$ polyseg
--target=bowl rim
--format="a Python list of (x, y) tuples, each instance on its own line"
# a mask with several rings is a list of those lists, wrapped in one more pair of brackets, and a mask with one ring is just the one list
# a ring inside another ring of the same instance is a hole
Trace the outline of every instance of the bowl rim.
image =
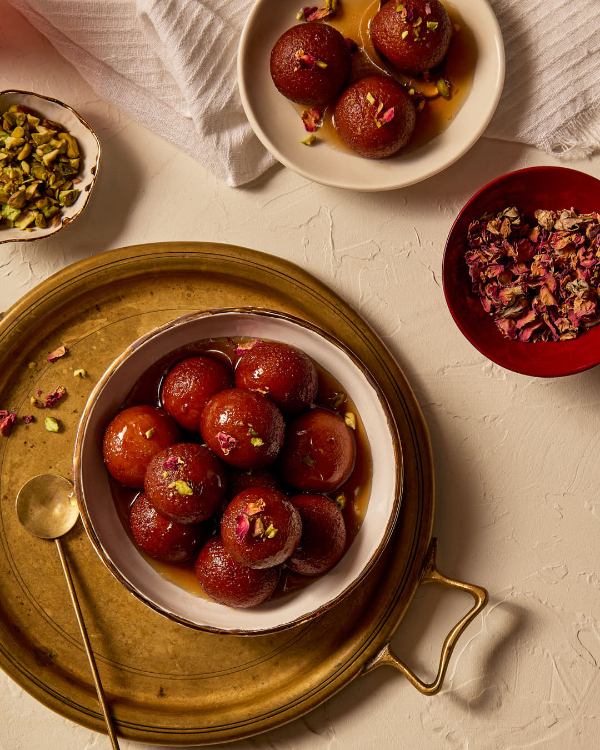
[(95, 161), (90, 170), (93, 176), (89, 188), (86, 192), (85, 199), (78, 211), (72, 216), (63, 218), (60, 225), (56, 227), (53, 231), (43, 235), (35, 236), (31, 236), (26, 233), (22, 238), (14, 239), (0, 239), (0, 244), (23, 242), (32, 242), (49, 238), (68, 226), (80, 215), (87, 206), (92, 192), (95, 186), (98, 174), (101, 154), (101, 143), (96, 133), (90, 124), (74, 109), (69, 105), (55, 98), (30, 91), (13, 89), (0, 90), (0, 97), (14, 94), (31, 96), (51, 102), (60, 106), (70, 111), (81, 123), (89, 132), (95, 142), (97, 151)]
[(313, 182), (327, 186), (364, 192), (379, 192), (407, 187), (425, 180), (447, 169), (469, 151), (480, 138), (489, 124), (496, 110), (503, 91), (506, 69), (504, 42), (500, 25), (489, 0), (476, 0), (489, 10), (490, 23), (493, 28), (492, 38), (497, 52), (497, 66), (494, 84), (494, 96), (489, 99), (486, 106), (481, 108), (485, 114), (471, 138), (465, 141), (461, 147), (440, 165), (433, 166), (418, 176), (407, 179), (400, 179), (385, 185), (372, 185), (359, 182), (349, 182), (343, 178), (323, 178), (286, 157), (269, 138), (263, 129), (251, 105), (246, 80), (246, 63), (251, 36), (251, 28), (255, 20), (267, 5), (272, 4), (270, 0), (256, 0), (252, 9), (246, 20), (240, 38), (237, 54), (237, 77), (238, 87), (244, 111), (254, 133), (268, 151), (282, 164), (303, 177)]
[[(600, 349), (596, 361), (578, 365), (569, 369), (559, 368), (554, 370), (546, 366), (542, 370), (524, 360), (523, 366), (517, 366), (481, 350), (477, 337), (474, 337), (469, 326), (463, 324), (449, 295), (450, 272), (449, 268), (450, 244), (461, 222), (473, 203), (484, 195), (490, 189), (500, 184), (505, 180), (524, 173), (531, 174), (549, 172), (561, 173), (565, 175), (584, 175), (600, 184), (600, 179), (589, 173), (567, 167), (552, 165), (537, 165), (507, 172), (495, 178), (476, 191), (462, 207), (457, 215), (447, 236), (444, 248), (442, 263), (442, 284), (447, 307), (456, 325), (463, 335), (475, 349), (488, 359), (504, 369), (526, 376), (544, 378), (565, 377), (583, 372), (600, 364)], [(574, 344), (581, 341), (581, 336), (568, 342), (545, 342), (549, 345), (560, 343), (570, 343)], [(506, 340), (508, 344), (517, 344), (521, 342)], [(472, 293), (469, 286), (468, 294)]]
[[(144, 604), (169, 619), (194, 629), (224, 635), (248, 636), (273, 634), (306, 623), (326, 613), (360, 585), (379, 560), (391, 537), (398, 518), (403, 493), (404, 479), (403, 455), (399, 429), (385, 393), (362, 360), (339, 339), (311, 322), (285, 312), (258, 307), (215, 308), (183, 315), (157, 327), (140, 337), (126, 348), (109, 366), (92, 391), (85, 405), (78, 427), (73, 457), (74, 488), (84, 529), (96, 552), (111, 574)], [(114, 373), (140, 346), (175, 326), (184, 325), (190, 321), (214, 316), (240, 313), (281, 319), (311, 330), (342, 351), (361, 372), (376, 394), (385, 417), (391, 437), (395, 460), (395, 477), (393, 506), (379, 544), (359, 574), (334, 599), (327, 601), (319, 607), (286, 623), (260, 629), (225, 629), (207, 625), (201, 625), (166, 609), (150, 600), (132, 584), (113, 562), (96, 533), (88, 512), (82, 481), (82, 469), (81, 454), (87, 431), (90, 414), (97, 398), (108, 385)]]

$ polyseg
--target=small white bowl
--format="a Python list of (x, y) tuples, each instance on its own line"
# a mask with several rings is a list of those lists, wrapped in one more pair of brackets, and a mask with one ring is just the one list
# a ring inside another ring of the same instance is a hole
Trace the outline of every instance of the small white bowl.
[[(114, 576), (147, 605), (164, 615), (185, 625), (214, 632), (248, 635), (279, 631), (309, 620), (326, 611), (359, 585), (381, 554), (391, 535), (400, 507), (403, 475), (401, 447), (396, 423), (384, 395), (362, 362), (339, 341), (310, 323), (283, 313), (253, 308), (206, 311), (185, 316), (160, 327), (134, 342), (108, 369), (91, 394), (82, 416), (77, 436), (74, 459), (75, 488), (84, 525), (97, 553)], [(126, 534), (113, 501), (102, 456), (102, 437), (108, 423), (119, 409), (136, 380), (157, 360), (172, 351), (201, 340), (228, 336), (245, 336), (284, 341), (303, 350), (342, 383), (361, 416), (371, 448), (373, 471), (370, 499), (362, 527), (345, 555), (337, 566), (309, 586), (251, 609), (232, 609), (195, 595), (164, 578), (142, 556)]]
[(8, 242), (29, 242), (45, 238), (59, 231), (76, 219), (87, 205), (97, 177), (101, 153), (101, 147), (98, 137), (90, 125), (68, 105), (52, 98), (25, 91), (15, 90), (0, 91), (0, 114), (14, 104), (19, 104), (29, 107), (35, 114), (63, 125), (66, 131), (77, 139), (80, 150), (80, 171), (77, 177), (82, 181), (74, 186), (81, 192), (75, 203), (61, 209), (61, 223), (43, 228), (34, 227), (30, 230), (20, 230), (16, 228), (0, 227), (0, 244)]
[(329, 186), (364, 191), (379, 191), (400, 188), (419, 182), (447, 168), (469, 150), (483, 133), (496, 109), (503, 87), (505, 64), (503, 43), (499, 24), (487, 0), (452, 0), (451, 5), (459, 11), (475, 37), (477, 48), (477, 58), (472, 88), (460, 110), (446, 130), (420, 148), (385, 159), (367, 159), (322, 143), (308, 147), (301, 143), (304, 134), (298, 112), (276, 89), (271, 79), (269, 61), (272, 47), (283, 32), (298, 23), (295, 16), (302, 5), (295, 0), (257, 0), (243, 30), (238, 51), (238, 83), (244, 109), (254, 131), (263, 144), (281, 163), (310, 180)]

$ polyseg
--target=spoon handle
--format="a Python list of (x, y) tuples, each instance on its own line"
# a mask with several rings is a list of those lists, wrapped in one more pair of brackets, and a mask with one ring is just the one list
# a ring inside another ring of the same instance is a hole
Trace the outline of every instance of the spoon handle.
[(73, 605), (92, 673), (98, 697), (106, 723), (109, 736), (113, 750), (119, 750), (119, 746), (106, 702), (100, 678), (83, 619), (76, 593), (71, 575), (66, 558), (64, 554), (60, 539), (56, 538), (55, 540)]

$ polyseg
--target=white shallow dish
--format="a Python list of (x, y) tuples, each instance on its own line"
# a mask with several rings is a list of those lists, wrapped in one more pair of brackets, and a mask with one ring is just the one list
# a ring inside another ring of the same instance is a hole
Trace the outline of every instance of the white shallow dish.
[(29, 107), (36, 115), (59, 123), (72, 135), (77, 139), (80, 150), (80, 171), (77, 177), (82, 181), (74, 187), (81, 191), (73, 205), (61, 209), (61, 223), (54, 227), (33, 228), (29, 231), (12, 228), (0, 227), (0, 244), (8, 242), (29, 242), (45, 238), (59, 231), (76, 219), (87, 205), (97, 177), (101, 153), (101, 147), (98, 137), (90, 125), (68, 105), (52, 98), (25, 91), (13, 90), (0, 91), (0, 114), (7, 110), (12, 104), (19, 104)]
[[(381, 554), (390, 536), (399, 512), (402, 490), (402, 455), (397, 427), (384, 395), (363, 364), (343, 344), (311, 324), (282, 313), (252, 308), (200, 312), (180, 318), (154, 330), (131, 345), (108, 369), (92, 392), (81, 419), (76, 442), (74, 462), (75, 486), (84, 526), (98, 554), (116, 578), (146, 604), (162, 614), (186, 625), (209, 631), (247, 635), (277, 631), (309, 620), (327, 610), (359, 585)], [(102, 455), (102, 436), (108, 423), (119, 409), (136, 380), (156, 361), (170, 352), (197, 341), (228, 336), (245, 336), (284, 341), (300, 348), (340, 381), (353, 401), (362, 419), (371, 448), (373, 472), (370, 500), (362, 527), (345, 555), (336, 567), (307, 587), (251, 609), (232, 609), (207, 600), (181, 588), (165, 578), (142, 557), (125, 532), (112, 499)]]
[(505, 67), (504, 48), (499, 24), (487, 0), (452, 0), (452, 5), (459, 11), (475, 37), (478, 53), (472, 88), (462, 107), (448, 128), (431, 141), (414, 151), (379, 160), (366, 159), (322, 143), (308, 147), (300, 142), (305, 135), (298, 112), (276, 89), (271, 78), (269, 64), (271, 49), (282, 33), (297, 23), (296, 14), (302, 6), (295, 0), (257, 0), (242, 33), (238, 55), (238, 83), (244, 109), (254, 131), (263, 144), (281, 163), (310, 180), (330, 186), (365, 191), (379, 191), (400, 188), (423, 180), (447, 168), (469, 150), (483, 133), (495, 111), (502, 91)]

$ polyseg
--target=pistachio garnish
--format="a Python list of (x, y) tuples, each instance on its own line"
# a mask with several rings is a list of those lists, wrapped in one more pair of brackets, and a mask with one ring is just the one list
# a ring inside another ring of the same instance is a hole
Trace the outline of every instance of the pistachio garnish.
[(145, 435), (146, 439), (150, 439), (154, 436), (155, 432), (155, 428), (150, 428), (149, 430), (145, 432)]
[(86, 378), (87, 376), (87, 372), (84, 368), (80, 368), (73, 371), (74, 378), (75, 377)]
[(436, 31), (439, 25), (439, 23), (438, 22), (428, 21), (427, 23), (427, 27), (429, 30)]
[(48, 120), (42, 120), (22, 105), (13, 105), (2, 114), (0, 133), (0, 227), (5, 226), (26, 230), (59, 225), (61, 209), (74, 203), (81, 192), (73, 187), (80, 165), (78, 141), (59, 125)]
[(47, 417), (44, 422), (45, 429), (50, 432), (56, 433), (59, 432), (59, 424), (56, 419), (51, 417)]
[(437, 88), (441, 96), (446, 99), (451, 99), (451, 92), (450, 83), (446, 80), (440, 78), (437, 82)]
[(354, 413), (352, 412), (347, 412), (344, 416), (344, 420), (346, 425), (350, 428), (354, 430), (356, 429), (356, 417)]
[(259, 437), (253, 437), (250, 442), (255, 448), (257, 448), (263, 445), (264, 441)]
[(337, 507), (341, 510), (342, 512), (345, 507), (346, 503), (346, 498), (344, 494), (345, 493), (341, 493), (335, 497), (334, 502)]
[(305, 138), (300, 142), (305, 145), (310, 146), (313, 144), (316, 139), (316, 134), (312, 133)]
[(346, 401), (346, 394), (343, 392), (337, 392), (328, 400), (332, 408), (336, 410)]
[(193, 496), (193, 490), (191, 486), (184, 480), (176, 480), (168, 485), (168, 489), (175, 489), (178, 494), (184, 496)]
[(302, 457), (302, 462), (311, 467), (315, 466), (315, 460), (308, 454), (307, 454)]
[(264, 533), (268, 538), (272, 538), (278, 533), (278, 529), (274, 527), (272, 523), (267, 527), (267, 528)]

